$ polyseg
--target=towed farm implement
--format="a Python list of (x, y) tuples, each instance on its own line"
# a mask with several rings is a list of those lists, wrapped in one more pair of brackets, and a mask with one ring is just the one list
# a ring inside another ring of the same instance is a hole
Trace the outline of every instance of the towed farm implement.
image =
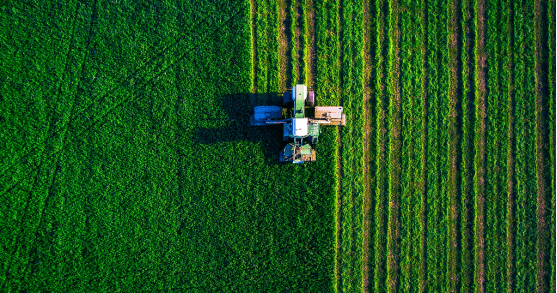
[(316, 107), (314, 92), (308, 90), (307, 86), (299, 84), (293, 88), (286, 91), (283, 96), (283, 106), (256, 106), (250, 120), (252, 126), (265, 126), (283, 124), (283, 141), (290, 141), (280, 153), (280, 162), (291, 162), (297, 164), (308, 162), (316, 161), (316, 151), (311, 147), (317, 143), (320, 132), (320, 125), (345, 125), (345, 121), (346, 117), (343, 113), (343, 108), (339, 106)]

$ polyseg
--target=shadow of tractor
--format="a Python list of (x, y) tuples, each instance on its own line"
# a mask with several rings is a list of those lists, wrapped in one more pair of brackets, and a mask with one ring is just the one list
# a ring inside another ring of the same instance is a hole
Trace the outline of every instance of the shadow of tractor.
[(240, 93), (236, 94), (224, 95), (219, 102), (219, 113), (223, 113), (222, 122), (226, 125), (218, 128), (197, 128), (195, 139), (197, 143), (204, 144), (214, 144), (223, 142), (240, 141), (245, 141), (260, 144), (264, 153), (265, 160), (272, 164), (279, 164), (279, 153), (287, 143), (282, 140), (282, 125), (260, 126), (250, 126), (250, 116), (253, 112), (254, 106), (267, 105), (278, 106), (282, 106), (282, 93), (268, 93), (262, 94)]

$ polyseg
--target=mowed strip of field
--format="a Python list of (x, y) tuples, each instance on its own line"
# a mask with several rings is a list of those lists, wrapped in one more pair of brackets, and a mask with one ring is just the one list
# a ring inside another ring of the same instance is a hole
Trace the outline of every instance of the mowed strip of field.
[(363, 50), (364, 46), (363, 31), (363, 14), (364, 10), (361, 1), (342, 1), (340, 41), (341, 45), (341, 98), (345, 113), (350, 118), (341, 130), (342, 146), (342, 176), (341, 180), (342, 214), (341, 256), (342, 264), (341, 288), (344, 293), (362, 289), (363, 251), (363, 236), (364, 162), (364, 148), (363, 144), (365, 119), (364, 112), (364, 61)]
[[(373, 37), (363, 36), (373, 50), (371, 84), (375, 85), (371, 96), (375, 109), (375, 131), (369, 139), (375, 142), (368, 147), (374, 151), (372, 166), (375, 178), (365, 180), (372, 185), (374, 201), (370, 208), (368, 251), (368, 285), (363, 291), (386, 291), (409, 290), (450, 292), (474, 290), (483, 292), (502, 291), (530, 291), (547, 292), (556, 283), (547, 273), (554, 270), (552, 243), (554, 222), (548, 204), (554, 201), (551, 168), (555, 167), (554, 158), (550, 154), (554, 115), (550, 107), (554, 101), (552, 81), (554, 60), (544, 57), (555, 53), (549, 48), (554, 40), (541, 26), (554, 24), (554, 15), (548, 11), (552, 3), (530, 1), (516, 2), (512, 4), (464, 0), (415, 2), (378, 0), (371, 8)], [(397, 87), (401, 92), (402, 133), (399, 138), (397, 131)], [(398, 156), (394, 154), (400, 138), (402, 150)], [(402, 161), (400, 174), (396, 170), (397, 159)], [(390, 246), (397, 241), (401, 244), (397, 247)], [(402, 188), (397, 198), (396, 187)], [(400, 61), (400, 72), (395, 70)], [(393, 233), (399, 227), (400, 234)], [(389, 78), (394, 73), (397, 79)]]

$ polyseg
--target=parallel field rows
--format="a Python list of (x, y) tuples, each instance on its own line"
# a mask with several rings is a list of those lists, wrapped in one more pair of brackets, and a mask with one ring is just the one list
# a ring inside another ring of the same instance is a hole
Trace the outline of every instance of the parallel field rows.
[[(554, 102), (553, 64), (542, 60), (555, 52), (548, 49), (554, 41), (549, 32), (541, 32), (541, 27), (555, 22), (549, 8), (555, 4), (528, 0), (508, 5), (503, 1), (459, 0), (424, 1), (378, 1), (346, 1), (308, 2), (280, 2), (285, 15), (286, 56), (278, 72), (287, 72), (278, 84), (310, 83), (315, 90), (319, 105), (342, 104), (349, 119), (340, 131), (326, 130), (320, 147), (338, 147), (328, 165), (337, 167), (335, 291), (350, 292), (361, 289), (366, 292), (406, 290), (458, 292), (472, 289), (484, 292), (547, 289), (556, 283), (546, 272), (555, 268), (548, 257), (554, 254), (550, 244), (554, 198), (549, 169), (554, 163), (551, 154), (554, 113), (546, 109), (536, 116), (536, 107), (541, 109)], [(313, 45), (308, 36), (310, 23), (315, 23)], [(538, 29), (538, 36), (526, 32)], [(547, 14), (545, 18), (535, 18), (542, 13)]]

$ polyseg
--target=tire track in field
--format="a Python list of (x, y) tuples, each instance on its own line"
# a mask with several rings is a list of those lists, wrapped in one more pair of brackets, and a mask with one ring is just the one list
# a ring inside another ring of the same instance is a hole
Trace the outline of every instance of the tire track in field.
[[(60, 130), (65, 129), (61, 134), (60, 141), (62, 143), (62, 147), (56, 153), (56, 155), (53, 161), (54, 170), (51, 182), (48, 188), (47, 196), (43, 204), (41, 212), (39, 214), (39, 223), (43, 220), (43, 216), (51, 198), (54, 196), (53, 187), (56, 181), (56, 178), (60, 170), (60, 167), (58, 163), (63, 149), (66, 144), (64, 144), (65, 136), (68, 130), (70, 122), (69, 120)], [(97, 22), (98, 15), (97, 4), (97, 0), (95, 0), (93, 3), (91, 18), (87, 40), (86, 51), (81, 68), (81, 79), (84, 75), (84, 65), (88, 56), (90, 52), (91, 40), (93, 36), (94, 27), (96, 26)], [(76, 95), (74, 95), (74, 99), (70, 111), (70, 116), (75, 106), (75, 99)], [(35, 239), (38, 239), (36, 234), (38, 230), (35, 233)], [(76, 15), (78, 10), (76, 7)], [(69, 60), (66, 65), (67, 66), (69, 64)], [(79, 87), (79, 82), (77, 86)], [(38, 172), (40, 172), (40, 168)]]
[[(131, 73), (117, 81), (115, 86), (110, 89), (96, 101), (92, 103), (81, 111), (74, 113), (68, 120), (67, 129), (73, 125), (74, 138), (79, 137), (83, 132), (87, 131), (115, 109), (124, 103), (128, 102), (129, 98), (125, 98), (113, 107), (108, 109), (105, 113), (97, 116), (91, 115), (87, 115), (87, 113), (93, 112), (94, 107), (99, 105), (99, 101), (103, 101), (116, 90), (121, 87), (130, 84), (129, 80), (135, 78), (138, 72), (143, 71), (150, 64), (154, 64), (153, 68), (158, 68), (162, 65), (154, 63), (164, 57), (166, 52), (171, 49), (176, 47), (178, 43), (185, 39), (180, 37), (178, 40), (167, 46), (156, 56), (148, 60)], [(137, 91), (145, 89), (152, 81), (156, 81), (159, 76), (176, 63), (173, 63), (162, 70), (149, 80), (143, 80), (135, 84), (138, 89)], [(33, 172), (40, 166), (37, 166), (20, 179), (10, 186), (5, 188), (1, 195), (5, 194), (11, 191), (15, 186), (19, 185), (28, 174)], [(189, 36), (193, 32), (197, 31), (198, 27), (211, 18), (212, 14), (206, 14), (208, 15), (194, 25), (192, 29), (185, 34)], [(63, 129), (57, 129), (52, 131), (50, 135), (45, 140), (49, 140)], [(3, 170), (1, 176), (17, 164), (14, 163)], [(78, 129), (84, 126), (87, 122), (93, 120), (91, 125), (80, 131)], [(48, 155), (56, 154), (65, 148), (68, 142), (59, 149)], [(74, 125), (79, 117), (83, 117), (83, 121), (78, 125)], [(180, 61), (185, 58), (185, 54), (181, 54), (183, 55), (176, 61)], [(232, 18), (230, 18), (223, 22), (225, 26)], [(239, 10), (232, 16), (237, 16), (241, 10)], [(20, 157), (22, 158), (30, 154), (32, 151)], [(207, 35), (201, 37), (202, 41)], [(240, 7), (239, 3), (235, 8)], [(16, 162), (21, 160), (17, 159)], [(129, 101), (133, 102), (134, 100)]]
[(448, 246), (448, 274), (449, 292), (458, 292), (460, 277), (458, 269), (459, 265), (460, 237), (459, 232), (459, 216), (458, 201), (461, 196), (460, 187), (460, 135), (459, 130), (461, 126), (460, 120), (461, 118), (460, 108), (461, 108), (459, 97), (461, 97), (461, 77), (462, 68), (460, 52), (461, 52), (461, 33), (459, 28), (460, 18), (460, 14), (457, 8), (461, 6), (459, 0), (451, 0), (449, 3), (449, 36), (448, 40), (449, 56), (449, 127), (449, 205), (448, 221), (449, 225)]
[[(37, 223), (36, 230), (32, 233), (34, 234), (33, 243), (38, 239), (37, 234), (42, 221), (44, 220), (45, 211), (49, 204), (50, 200), (54, 195), (53, 189), (57, 176), (60, 171), (60, 167), (58, 163), (61, 153), (61, 148), (51, 162), (54, 169), (53, 171), (47, 171), (47, 182), (50, 178), (50, 183), (47, 188), (47, 193), (39, 213)], [(74, 41), (76, 26), (77, 14), (82, 4), (78, 3), (77, 2), (74, 14), (74, 21), (70, 43), (62, 76), (65, 76), (69, 69), (71, 55), (74, 45)], [(93, 26), (96, 22), (97, 12), (96, 7), (97, 1), (95, 0), (93, 4), (93, 7), (86, 50), (83, 63), (85, 63), (85, 60), (89, 52), (91, 35)], [(44, 156), (47, 151), (45, 146), (45, 151), (41, 152), (39, 163), (37, 167), (33, 168), (29, 174), (31, 174), (36, 171), (37, 173), (34, 179), (35, 185), (36, 185), (42, 169)], [(52, 118), (48, 128), (49, 136), (45, 139), (45, 143), (48, 147), (48, 142), (53, 136), (56, 131), (52, 133), (49, 133), (55, 123), (55, 117)], [(3, 194), (8, 193), (21, 183), (27, 176), (23, 176), (21, 180), (17, 182), (9, 188)], [(63, 144), (69, 121), (61, 128), (65, 130), (59, 139)], [(25, 217), (27, 213), (28, 204), (28, 200), (22, 217), (21, 226), (23, 226)], [(75, 105), (75, 94), (74, 96), (74, 100), (68, 113), (71, 115)], [(58, 90), (58, 94), (62, 95), (62, 82), (61, 80)], [(17, 249), (17, 245), (11, 255), (13, 256)]]
[[(70, 60), (72, 56), (71, 54), (74, 46), (75, 40), (75, 35), (77, 16), (81, 4), (79, 1), (75, 6), (75, 10), (73, 18), (72, 30), (70, 38), (70, 43), (68, 47), (68, 52), (66, 53), (65, 64), (60, 79), (57, 92), (61, 97), (62, 91), (63, 80), (69, 70)], [(32, 173), (41, 167), (44, 156), (45, 151), (49, 144), (49, 141), (57, 131), (50, 132), (55, 124), (55, 118), (53, 115), (46, 131), (47, 135), (44, 140), (45, 149), (39, 154), (39, 161), (37, 166), (32, 169), (30, 173)], [(1, 177), (3, 177), (7, 171), (17, 164), (14, 163), (2, 171)], [(13, 188), (19, 184), (19, 182), (13, 185), (1, 194), (9, 193)], [(24, 158), (32, 152), (28, 152), (28, 153), (22, 156), (14, 162), (20, 162), (22, 158)], [(70, 111), (70, 116), (74, 106), (72, 103), (72, 107)], [(41, 172), (37, 172), (37, 177), (39, 173)], [(74, 100), (75, 103), (75, 97)]]
[(485, 0), (478, 0), (477, 5), (476, 20), (477, 18), (475, 55), (476, 77), (476, 141), (477, 151), (475, 155), (475, 183), (476, 187), (475, 212), (475, 263), (476, 267), (475, 276), (476, 289), (480, 292), (485, 292), (485, 195), (486, 185), (485, 181), (486, 155), (486, 111), (487, 87), (486, 64), (487, 58), (485, 48), (485, 13)]
[(537, 216), (538, 224), (537, 255), (537, 292), (546, 292), (549, 288), (550, 268), (548, 258), (549, 241), (551, 234), (548, 228), (548, 202), (551, 197), (550, 192), (550, 173), (548, 164), (549, 160), (549, 148), (548, 144), (549, 128), (548, 99), (548, 76), (544, 73), (548, 73), (548, 54), (547, 37), (542, 26), (547, 23), (547, 1), (535, 0), (534, 4), (535, 38), (535, 71), (536, 81), (535, 85), (536, 99), (535, 105), (536, 109), (536, 166), (537, 188)]
[(372, 133), (371, 126), (372, 109), (370, 100), (372, 91), (371, 76), (373, 76), (372, 70), (373, 70), (371, 54), (372, 49), (370, 40), (371, 34), (371, 16), (370, 8), (371, 2), (364, 4), (364, 21), (363, 25), (364, 47), (364, 142), (364, 182), (363, 225), (363, 271), (362, 278), (363, 292), (369, 292), (370, 256), (370, 247), (371, 243), (369, 238), (371, 225), (370, 213), (372, 200), (371, 189), (372, 184), (370, 175), (371, 169), (371, 151), (370, 142), (371, 144), (370, 134)]
[(398, 0), (392, 0), (389, 15), (389, 25), (392, 30), (392, 35), (390, 39), (390, 52), (392, 52), (389, 62), (393, 68), (388, 79), (391, 94), (389, 108), (390, 115), (391, 133), (389, 159), (389, 183), (388, 228), (387, 249), (388, 253), (387, 266), (387, 282), (389, 292), (396, 292), (399, 290), (400, 276), (400, 212), (401, 190), (401, 148), (402, 144), (401, 129), (402, 124), (401, 117), (401, 87), (400, 50), (399, 45), (401, 38), (399, 18), (400, 9)]

